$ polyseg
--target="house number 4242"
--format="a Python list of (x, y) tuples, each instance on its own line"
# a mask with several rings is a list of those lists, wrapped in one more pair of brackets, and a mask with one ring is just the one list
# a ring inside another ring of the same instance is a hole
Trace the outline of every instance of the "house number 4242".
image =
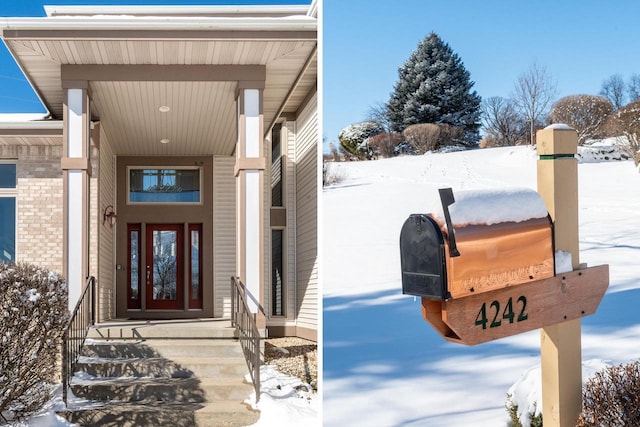
[[(505, 307), (502, 310), (500, 302), (495, 300), (490, 303), (489, 308), (487, 308), (487, 303), (483, 303), (479, 311), (475, 321), (475, 325), (487, 330), (487, 322), (489, 324), (489, 328), (501, 327), (503, 321), (507, 321), (511, 324), (515, 322), (527, 321), (528, 315), (526, 311), (527, 300), (525, 296), (519, 296), (514, 304), (512, 296), (508, 300)], [(492, 321), (489, 323), (489, 319)]]

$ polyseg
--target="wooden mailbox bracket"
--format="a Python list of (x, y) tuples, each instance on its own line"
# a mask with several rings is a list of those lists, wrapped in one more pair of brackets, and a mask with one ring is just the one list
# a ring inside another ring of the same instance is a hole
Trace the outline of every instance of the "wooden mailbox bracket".
[(469, 345), (474, 345), (583, 317), (594, 313), (599, 305), (609, 284), (609, 265), (603, 265), (555, 275), (549, 278), (445, 301), (422, 298), (422, 312), (425, 320), (448, 341)]

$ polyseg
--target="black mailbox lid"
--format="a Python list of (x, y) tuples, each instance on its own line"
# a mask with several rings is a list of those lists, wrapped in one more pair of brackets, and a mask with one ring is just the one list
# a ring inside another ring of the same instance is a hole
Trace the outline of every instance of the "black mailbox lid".
[(423, 214), (412, 214), (403, 225), (400, 236), (400, 244), (403, 294), (415, 295), (428, 298), (444, 300), (449, 299), (446, 274), (444, 238), (439, 226), (431, 216)]

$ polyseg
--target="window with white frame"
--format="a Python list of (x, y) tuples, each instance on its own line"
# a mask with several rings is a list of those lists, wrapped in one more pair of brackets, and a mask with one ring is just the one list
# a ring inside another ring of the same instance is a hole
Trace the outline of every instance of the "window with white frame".
[(16, 255), (16, 207), (17, 185), (16, 162), (0, 161), (0, 262), (14, 262)]

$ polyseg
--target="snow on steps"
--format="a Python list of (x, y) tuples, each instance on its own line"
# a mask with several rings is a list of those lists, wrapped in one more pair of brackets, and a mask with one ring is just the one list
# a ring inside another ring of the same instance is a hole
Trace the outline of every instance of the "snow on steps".
[(161, 425), (182, 426), (245, 426), (257, 422), (260, 414), (243, 403), (253, 391), (252, 385), (245, 382), (244, 378), (248, 371), (239, 342), (232, 339), (156, 339), (138, 340), (132, 339), (120, 341), (89, 339), (76, 366), (76, 373), (71, 383), (71, 389), (75, 397), (70, 403), (69, 408), (58, 414), (77, 425), (94, 426), (157, 426)]

